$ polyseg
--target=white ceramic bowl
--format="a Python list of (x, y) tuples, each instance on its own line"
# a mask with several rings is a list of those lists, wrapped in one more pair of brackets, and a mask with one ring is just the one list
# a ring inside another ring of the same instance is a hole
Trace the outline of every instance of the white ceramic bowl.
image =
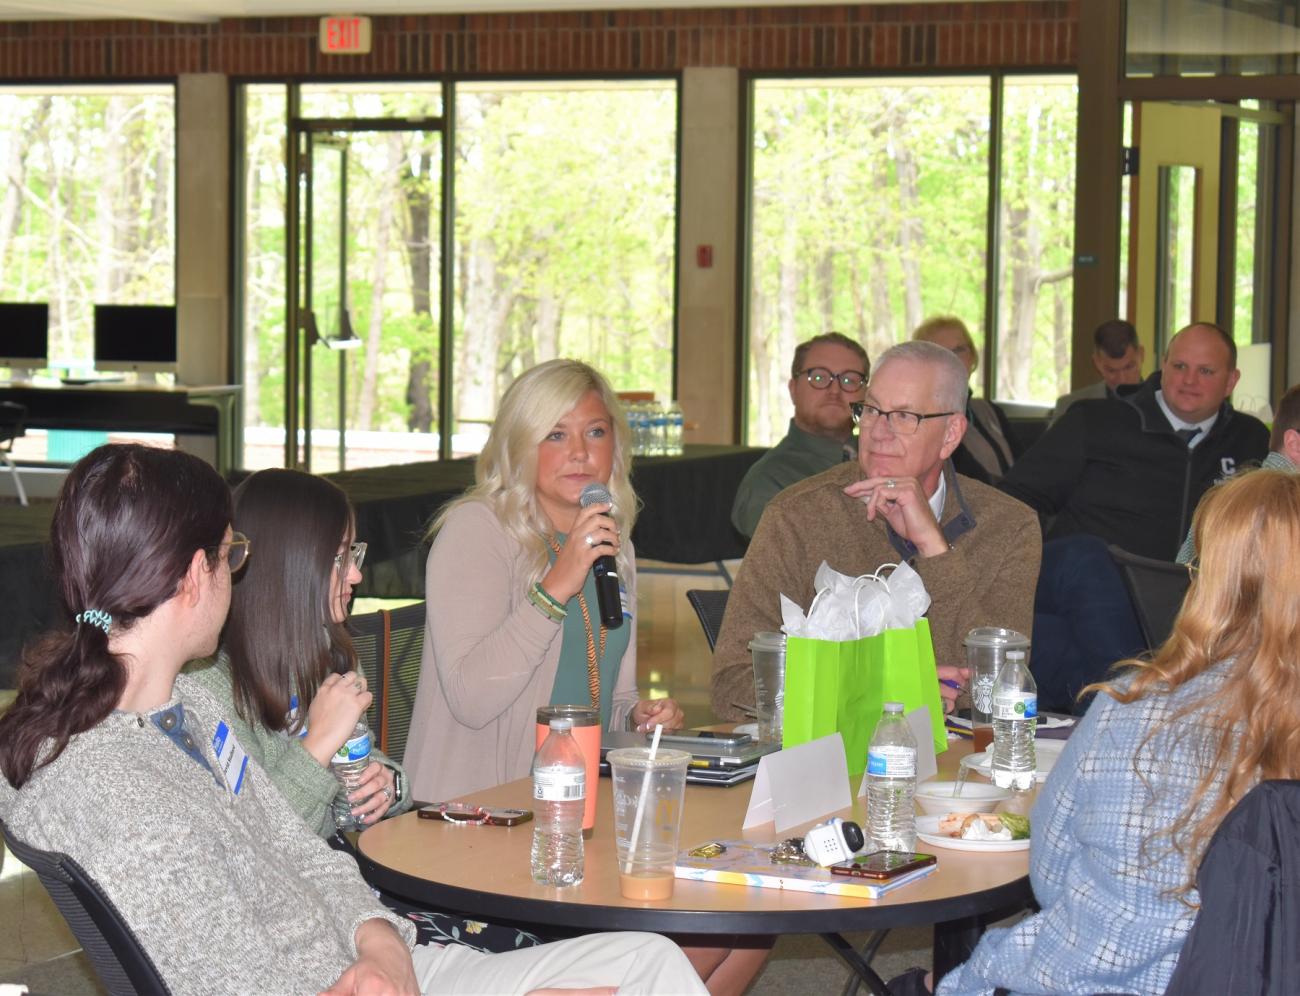
[(916, 803), (925, 815), (941, 815), (951, 812), (993, 812), (997, 804), (1011, 798), (1013, 793), (1008, 789), (999, 788), (991, 784), (977, 782), (967, 779), (959, 796), (953, 797), (954, 781), (928, 781), (917, 786), (915, 794)]

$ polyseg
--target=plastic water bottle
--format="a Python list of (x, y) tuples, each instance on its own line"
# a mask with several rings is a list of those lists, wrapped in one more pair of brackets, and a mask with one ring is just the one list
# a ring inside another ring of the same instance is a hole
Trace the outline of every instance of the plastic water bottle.
[(684, 451), (684, 416), (679, 403), (675, 399), (669, 406), (667, 414), (667, 455), (681, 455)]
[(652, 406), (650, 417), (650, 442), (649, 455), (668, 455), (667, 441), (668, 415), (666, 408), (657, 403)]
[(890, 702), (885, 704), (883, 714), (871, 739), (868, 755), (868, 830), (873, 848), (913, 852), (916, 842), (914, 805), (913, 800), (916, 784), (916, 742), (906, 722), (903, 703)]
[(992, 779), (997, 787), (1025, 791), (1033, 787), (1036, 770), (1035, 738), (1037, 709), (1036, 684), (1026, 664), (1024, 650), (1007, 651), (1006, 661), (996, 677), (993, 692), (993, 743), (991, 767)]
[(586, 790), (586, 771), (584, 757), (572, 735), (572, 719), (554, 718), (549, 722), (550, 732), (535, 755), (532, 771), (535, 807), (535, 819), (531, 856), (532, 875), (535, 881), (543, 885), (566, 886), (580, 883), (583, 878), (584, 856), (582, 831)]
[(335, 827), (341, 830), (361, 830), (365, 827), (352, 812), (352, 807), (364, 800), (350, 801), (347, 797), (357, 786), (364, 771), (370, 762), (371, 744), (370, 732), (364, 718), (357, 721), (352, 734), (331, 759), (330, 770), (341, 785), (334, 799), (332, 806)]

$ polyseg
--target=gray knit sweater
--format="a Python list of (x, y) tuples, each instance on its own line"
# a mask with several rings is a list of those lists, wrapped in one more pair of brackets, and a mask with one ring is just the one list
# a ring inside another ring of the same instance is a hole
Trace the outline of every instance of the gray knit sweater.
[(38, 770), (18, 792), (0, 777), (0, 815), (15, 835), (35, 847), (70, 854), (99, 883), (128, 922), (175, 994), (317, 993), (329, 987), (356, 958), (354, 934), (363, 921), (379, 916), (393, 923), (411, 945), (414, 927), (386, 910), (366, 887), (352, 859), (331, 849), (308, 829), (251, 759), (238, 796), (214, 777), (213, 735), (222, 716), (216, 698), (183, 674), (177, 680), (172, 704), (184, 702), (187, 728), (212, 768), (209, 772), (145, 717), (115, 712), (94, 729), (74, 737), (60, 758)]

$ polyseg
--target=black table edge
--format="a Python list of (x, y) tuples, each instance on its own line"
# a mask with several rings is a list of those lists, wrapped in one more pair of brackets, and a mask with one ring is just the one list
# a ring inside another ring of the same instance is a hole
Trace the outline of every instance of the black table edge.
[(647, 907), (604, 906), (508, 895), (434, 883), (390, 869), (359, 852), (358, 861), (363, 876), (371, 886), (400, 897), (413, 904), (454, 911), (474, 917), (589, 930), (630, 930), (686, 934), (744, 934), (827, 933), (929, 925), (962, 919), (1030, 901), (1033, 897), (1028, 876), (976, 893), (904, 905), (850, 906), (821, 910), (755, 911), (688, 910)]

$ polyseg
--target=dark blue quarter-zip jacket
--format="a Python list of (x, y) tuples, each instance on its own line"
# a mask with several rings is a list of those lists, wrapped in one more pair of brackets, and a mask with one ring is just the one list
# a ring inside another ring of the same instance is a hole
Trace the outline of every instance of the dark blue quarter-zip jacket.
[(1174, 431), (1155, 398), (1161, 377), (1157, 371), (1135, 390), (1118, 399), (1085, 400), (1071, 406), (1013, 466), (998, 487), (1038, 511), (1043, 520), (1046, 540), (1078, 533), (1094, 534), (1135, 554), (1173, 561), (1202, 494), (1215, 483), (1260, 462), (1268, 453), (1269, 431), (1257, 418), (1236, 411), (1225, 401), (1207, 437), (1190, 449)]

